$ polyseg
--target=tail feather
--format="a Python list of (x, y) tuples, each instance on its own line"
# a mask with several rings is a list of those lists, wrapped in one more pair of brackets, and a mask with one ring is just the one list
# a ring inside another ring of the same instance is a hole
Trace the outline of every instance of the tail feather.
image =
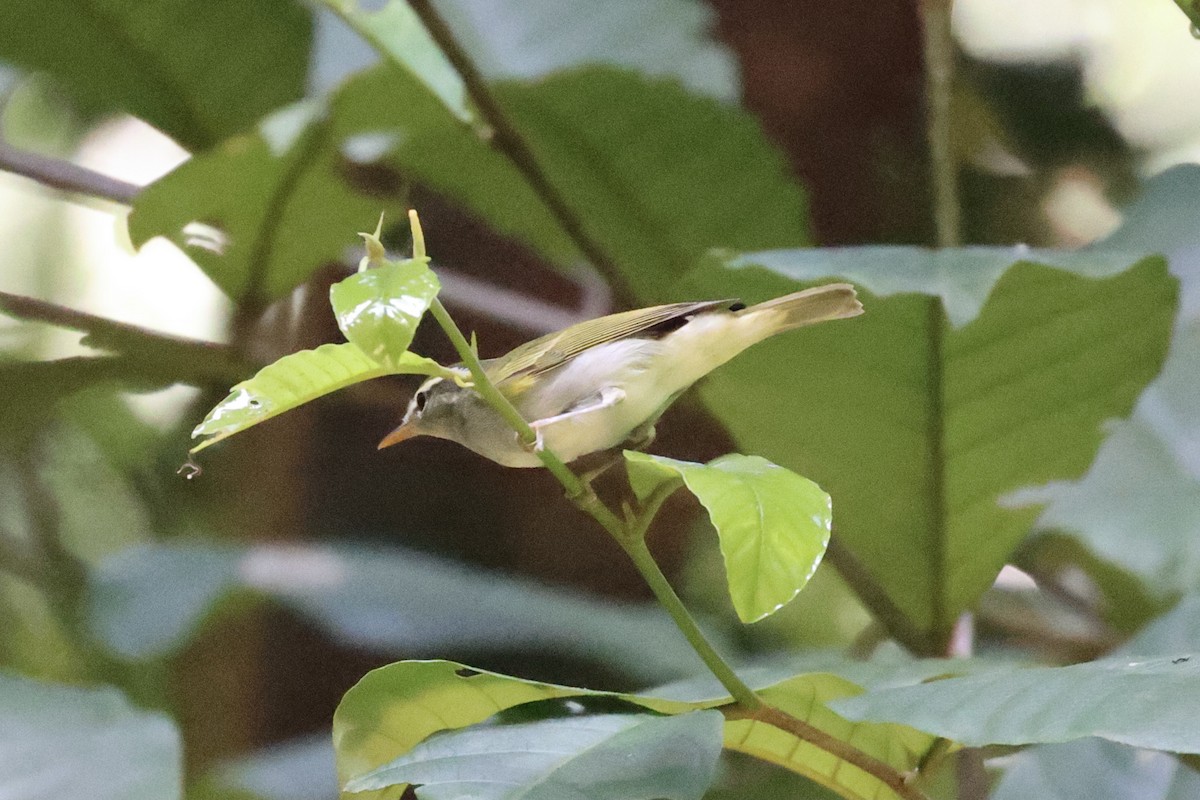
[(835, 283), (811, 288), (766, 301), (739, 311), (739, 315), (757, 314), (766, 311), (782, 312), (784, 318), (775, 332), (780, 332), (829, 320), (849, 318), (863, 314), (863, 308), (852, 285), (845, 283)]

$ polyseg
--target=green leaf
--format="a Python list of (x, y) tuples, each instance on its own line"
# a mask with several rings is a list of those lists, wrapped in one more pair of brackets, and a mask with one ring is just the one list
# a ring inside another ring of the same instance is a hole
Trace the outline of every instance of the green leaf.
[(552, 180), (583, 220), (586, 228), (606, 246), (621, 267), (637, 295), (649, 303), (664, 299), (675, 280), (691, 269), (709, 247), (756, 248), (795, 246), (807, 243), (805, 202), (781, 155), (767, 140), (756, 120), (745, 111), (686, 93), (676, 82), (649, 79), (613, 69), (591, 68), (551, 77), (535, 85), (500, 84), (496, 90)]
[(364, 9), (362, 0), (320, 0), (333, 10), (372, 45), (389, 63), (402, 69), (406, 74), (420, 81), (455, 117), (464, 122), (473, 122), (475, 116), (469, 105), (466, 88), (461, 77), (429, 34), (416, 14), (405, 0), (385, 0), (373, 10)]
[[(850, 722), (829, 709), (828, 702), (860, 692), (860, 688), (836, 675), (813, 674), (796, 676), (758, 692), (767, 703), (851, 745), (903, 774), (914, 771), (934, 743), (934, 737), (909, 727)], [(726, 746), (800, 774), (836, 791), (844, 797), (877, 800), (899, 796), (876, 777), (846, 762), (789, 733), (755, 720), (738, 720), (727, 723), (725, 734)]]
[(1139, 577), (1157, 595), (1200, 590), (1200, 550), (1194, 534), (1200, 525), (1200, 482), (1182, 465), (1162, 436), (1142, 420), (1133, 419), (1114, 426), (1087, 474), (1077, 482), (1051, 484), (1014, 495), (1010, 502), (1023, 504), (1044, 503), (1046, 508), (1037, 521), (1040, 527), (1073, 531), (1095, 555)]
[(0, 795), (7, 797), (88, 797), (97, 800), (176, 800), (182, 797), (182, 747), (178, 731), (166, 716), (133, 708), (120, 693), (110, 688), (92, 689), (46, 684), (0, 671), (0, 789)]
[(1036, 747), (1016, 754), (991, 796), (992, 800), (1161, 800), (1180, 800), (1200, 796), (1200, 774), (1182, 764), (1170, 754), (1133, 749), (1099, 739), (1086, 739), (1073, 742)]
[(375, 653), (423, 656), (550, 650), (572, 658), (605, 665), (642, 682), (667, 680), (700, 668), (697, 657), (657, 606), (607, 603), (575, 592), (551, 588), (493, 571), (474, 569), (426, 554), (399, 548), (258, 547), (240, 548), (197, 543), (176, 542), (132, 547), (101, 563), (90, 582), (89, 619), (92, 632), (114, 652), (128, 659), (161, 658), (182, 649), (213, 610), (232, 595), (254, 593), (304, 616), (335, 639)]
[(431, 800), (450, 800), (454, 798), (553, 800), (578, 794), (599, 800), (669, 799), (674, 800), (698, 800), (713, 780), (721, 747), (722, 715), (715, 711), (699, 711), (668, 718), (641, 713), (576, 716), (521, 724), (476, 727), (431, 738), (384, 766), (351, 780), (344, 789), (351, 793), (405, 784), (419, 784), (421, 797)]
[(423, 316), (441, 287), (437, 279), (428, 266), (428, 259), (388, 261), (348, 277), (331, 287), (330, 297), (338, 325), (347, 339), (375, 361), (390, 368), (401, 369), (410, 343)]
[(346, 235), (384, 212), (390, 217), (403, 217), (403, 203), (389, 183), (383, 190), (367, 181), (339, 149), (345, 135), (318, 104), (311, 101), (282, 110), (262, 122), (257, 131), (230, 139), (218, 148), (200, 153), (139, 193), (128, 221), (130, 238), (138, 248), (156, 236), (165, 236), (183, 251), (231, 298), (278, 299), (306, 280), (317, 268), (341, 261), (350, 243)]
[[(388, 763), (436, 733), (474, 725), (505, 709), (537, 701), (578, 697), (614, 697), (661, 714), (678, 714), (732, 703), (721, 688), (711, 688), (711, 679), (668, 687), (645, 694), (615, 694), (522, 680), (443, 661), (439, 662), (399, 662), (370, 672), (346, 694), (334, 715), (334, 740), (342, 782)], [(817, 673), (780, 680), (778, 670), (745, 674), (751, 686), (801, 719), (836, 736), (847, 735), (870, 756), (905, 770), (916, 766), (911, 754), (928, 749), (934, 738), (888, 725), (852, 724), (831, 713), (824, 704), (827, 700), (861, 691), (857, 685), (837, 676)], [(866, 780), (859, 770), (824, 752), (818, 753), (795, 736), (758, 722), (732, 719), (724, 728), (725, 746), (766, 759), (839, 790), (847, 797), (869, 800), (893, 800), (897, 796), (875, 779)], [(946, 661), (899, 668), (905, 678), (947, 671)]]
[(491, 79), (536, 79), (586, 64), (606, 64), (631, 69), (656, 78), (675, 77), (690, 91), (734, 103), (741, 92), (736, 60), (728, 47), (713, 38), (716, 21), (713, 9), (690, 0), (472, 0), (440, 0), (435, 4), (481, 71)]
[[(800, 245), (806, 241), (804, 200), (788, 175), (783, 158), (768, 142), (755, 120), (743, 111), (687, 93), (676, 82), (650, 79), (614, 69), (593, 67), (555, 75), (535, 84), (501, 83), (494, 88), (554, 184), (583, 220), (589, 232), (602, 239), (646, 301), (655, 300), (709, 248), (715, 246), (750, 248)], [(348, 82), (338, 97), (342, 124), (381, 146), (380, 161), (472, 209), (499, 232), (521, 239), (554, 263), (567, 267), (579, 260), (578, 251), (511, 163), (442, 110), (423, 92), (386, 71), (377, 69)]]
[[(1005, 248), (934, 252), (918, 248), (856, 249), (852, 251), (785, 251), (706, 263), (678, 290), (690, 296), (740, 296), (750, 302), (784, 294), (810, 282), (834, 276), (853, 279), (863, 292), (866, 315), (849, 322), (815, 326), (764, 342), (714, 373), (701, 387), (702, 397), (744, 447), (816, 480), (838, 500), (838, 535), (891, 603), (872, 605), (891, 629), (919, 651), (936, 650), (961, 610), (971, 607), (1033, 523), (1038, 510), (1003, 508), (997, 500), (1020, 488), (1083, 473), (1100, 445), (1102, 421), (1129, 412), (1144, 385), (1157, 373), (1164, 356), (1176, 306), (1176, 285), (1160, 259), (1149, 259), (1113, 276), (1126, 259), (1112, 255), (1036, 253)], [(1021, 261), (1005, 270), (1002, 265), (1025, 256), (1050, 260), (1064, 269)], [(803, 421), (781, 426), (780, 418)]]
[(314, 350), (299, 351), (283, 357), (259, 371), (255, 376), (234, 386), (228, 396), (210, 411), (203, 421), (193, 431), (192, 438), (207, 437), (190, 451), (195, 453), (232, 435), (324, 395), (355, 383), (389, 374), (413, 373), (431, 375), (446, 374), (444, 368), (429, 359), (405, 351), (395, 358), (391, 366), (384, 366), (370, 358), (352, 343), (322, 345)]
[(681, 479), (707, 511), (720, 540), (730, 592), (738, 617), (744, 622), (756, 622), (777, 611), (796, 596), (816, 571), (828, 543), (832, 520), (830, 497), (811, 481), (756, 456), (726, 455), (705, 465), (628, 451), (624, 452), (632, 485), (642, 500), (661, 484)]
[(904, 724), (972, 746), (991, 744), (1013, 745), (1060, 742), (1092, 736), (1144, 748), (1190, 753), (1200, 752), (1200, 729), (1194, 724), (1200, 713), (1200, 655), (1185, 654), (1158, 658), (1114, 658), (1063, 667), (1030, 668), (964, 676), (913, 686), (878, 690), (831, 703), (836, 712), (855, 720)]
[(124, 110), (149, 122), (190, 150), (203, 149), (246, 129), (266, 113), (303, 95), (313, 25), (309, 13), (296, 3), (282, 0), (248, 3), (237, 0), (214, 0), (199, 7), (186, 0), (163, 0), (149, 4), (115, 0), (8, 0), (0, 5), (0, 60), (53, 75), (66, 92), (90, 108), (107, 112)]

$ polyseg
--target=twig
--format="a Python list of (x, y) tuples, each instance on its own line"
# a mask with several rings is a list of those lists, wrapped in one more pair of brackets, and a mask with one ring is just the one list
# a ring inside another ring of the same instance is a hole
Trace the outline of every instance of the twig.
[(725, 717), (732, 720), (749, 719), (759, 721), (790, 733), (873, 776), (905, 800), (927, 800), (926, 796), (915, 785), (911, 784), (899, 770), (810, 724), (771, 706), (765, 705), (759, 709), (749, 713), (737, 708), (721, 708)]
[[(504, 289), (445, 268), (439, 268), (438, 273), (443, 283), (442, 295), (447, 303), (531, 332), (542, 334), (559, 330), (577, 322), (607, 313), (611, 300), (608, 288), (601, 282), (582, 275), (577, 280), (583, 291), (584, 299), (579, 311), (543, 302), (534, 297)], [(0, 141), (0, 170), (13, 172), (48, 187), (132, 206), (143, 187), (117, 180), (67, 161), (19, 151)]]
[(927, 113), (927, 131), (934, 203), (934, 215), (937, 246), (943, 248), (958, 247), (961, 243), (961, 209), (958, 190), (958, 168), (953, 150), (951, 109), (955, 58), (955, 51), (951, 31), (950, 0), (923, 0), (921, 5), (924, 36), (923, 43)]
[(482, 74), (429, 0), (409, 0), (410, 5), (439, 47), (462, 78), (468, 93), (493, 132), (491, 143), (519, 171), (581, 252), (609, 283), (617, 304), (628, 308), (637, 307), (636, 299), (613, 257), (607, 251), (602, 244), (589, 234), (581, 218), (551, 181), (528, 144), (494, 96)]
[(0, 170), (26, 177), (45, 186), (65, 192), (99, 198), (130, 206), (141, 187), (116, 179), (77, 165), (69, 161), (45, 156), (17, 149), (0, 139)]
[(231, 351), (227, 345), (165, 333), (100, 316), (34, 298), (0, 291), (0, 311), (17, 318), (42, 322), (87, 334), (87, 343), (98, 348), (110, 347), (119, 348), (130, 343), (140, 346), (158, 346), (187, 351), (192, 357), (229, 359)]

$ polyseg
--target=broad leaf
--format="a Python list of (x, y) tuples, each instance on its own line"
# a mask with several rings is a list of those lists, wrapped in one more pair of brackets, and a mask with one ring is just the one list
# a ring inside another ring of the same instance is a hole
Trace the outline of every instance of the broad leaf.
[[(1083, 739), (1078, 741), (1032, 747), (1017, 755), (996, 789), (994, 797), (1003, 800), (1024, 800), (1035, 797), (1051, 800), (1091, 800), (1096, 797), (1116, 800), (1171, 800), (1200, 796), (1200, 774), (1184, 766), (1175, 758), (1167, 754), (1135, 749), (1101, 739)], [(1167, 655), (1200, 650), (1200, 597), (1185, 598), (1171, 611), (1161, 617), (1120, 648), (1120, 655), (1133, 658), (1150, 655)]]
[(1157, 800), (1182, 800), (1200, 796), (1200, 775), (1169, 754), (1134, 749), (1099, 739), (1087, 739), (1072, 742), (1031, 748), (1015, 755), (991, 796), (992, 800)]
[(428, 265), (428, 259), (386, 261), (346, 278), (331, 287), (330, 296), (338, 326), (349, 341), (378, 363), (394, 369), (403, 369), (408, 347), (424, 314), (441, 287)]
[[(774, 252), (706, 264), (679, 290), (691, 296), (741, 296), (748, 301), (763, 300), (827, 277), (850, 278), (865, 294), (866, 315), (852, 321), (815, 326), (766, 341), (714, 373), (701, 388), (703, 397), (744, 447), (818, 481), (838, 502), (838, 535), (903, 617), (877, 606), (894, 633), (911, 624), (908, 644), (922, 652), (937, 649), (955, 618), (987, 588), (1017, 542), (1028, 532), (1038, 510), (1002, 508), (997, 500), (1020, 487), (1083, 473), (1097, 450), (1103, 420), (1126, 413), (1163, 360), (1176, 304), (1176, 285), (1160, 260), (1148, 260), (1114, 276), (1128, 258), (1097, 253), (1058, 254), (1006, 249), (931, 252), (917, 247), (871, 250)], [(1031, 256), (1064, 266), (1057, 268), (1022, 261), (1005, 270), (1006, 263)]]
[(1194, 723), (1200, 713), (1200, 656), (1183, 653), (1168, 657), (1147, 658), (1113, 658), (1069, 666), (1009, 670), (951, 678), (920, 685), (874, 691), (832, 703), (833, 710), (852, 719), (904, 724), (969, 745), (1051, 743), (1093, 736), (1139, 747), (1189, 753), (1200, 753), (1200, 728)]
[[(647, 302), (661, 297), (668, 286), (711, 246), (752, 247), (794, 246), (806, 242), (804, 202), (779, 153), (771, 147), (754, 119), (741, 110), (689, 94), (674, 82), (649, 79), (609, 68), (588, 68), (555, 75), (533, 85), (503, 82), (494, 89), (535, 151), (550, 179), (580, 216), (589, 232), (601, 239)], [(338, 100), (344, 126), (370, 135), (382, 161), (468, 207), (499, 231), (520, 238), (553, 262), (567, 267), (579, 258), (578, 251), (511, 163), (443, 111), (425, 94), (382, 69), (361, 75), (343, 88)]]
[(611, 69), (587, 69), (551, 78), (530, 87), (511, 83), (496, 88), (554, 182), (591, 231), (609, 249), (639, 298), (652, 302), (664, 298), (673, 283), (710, 247), (763, 248), (806, 244), (806, 206), (781, 154), (768, 142), (756, 120), (744, 111), (688, 94), (672, 81), (654, 81)]
[[(859, 687), (835, 674), (798, 675), (759, 692), (764, 700), (779, 709), (808, 723), (887, 765), (902, 775), (915, 770), (934, 743), (934, 736), (903, 726), (867, 724), (847, 720), (829, 709), (827, 702), (859, 693)], [(742, 720), (728, 722), (725, 733), (726, 746), (805, 776), (847, 797), (880, 800), (897, 797), (894, 791), (875, 776), (854, 765), (845, 762), (787, 732), (758, 721)]]
[(305, 350), (290, 354), (263, 368), (252, 378), (234, 386), (227, 397), (210, 411), (202, 423), (193, 430), (192, 438), (207, 437), (190, 451), (195, 453), (232, 435), (324, 395), (355, 383), (388, 374), (414, 373), (431, 375), (444, 374), (443, 368), (431, 360), (406, 351), (395, 357), (391, 366), (383, 366), (369, 357), (352, 343), (322, 345), (314, 350)]
[(644, 682), (666, 680), (701, 668), (697, 657), (657, 606), (614, 604), (487, 570), (472, 569), (431, 555), (400, 549), (257, 546), (250, 548), (176, 543), (132, 547), (101, 563), (92, 580), (89, 607), (91, 630), (115, 653), (129, 659), (160, 658), (180, 650), (205, 620), (229, 596), (250, 593), (272, 600), (312, 621), (335, 639), (375, 653), (412, 656), (461, 655), (541, 649), (608, 666)]
[(688, 0), (452, 0), (435, 0), (435, 4), (482, 72), (492, 79), (537, 79), (567, 69), (588, 64), (607, 64), (635, 70), (652, 77), (675, 77), (691, 92), (733, 102), (741, 92), (736, 60), (727, 47), (713, 38), (715, 11), (705, 5)]
[(244, 792), (262, 800), (330, 800), (338, 795), (334, 753), (327, 731), (278, 742), (222, 764), (210, 773), (213, 785), (229, 793)]
[(1092, 552), (1138, 577), (1157, 595), (1200, 590), (1200, 550), (1195, 535), (1200, 526), (1200, 481), (1193, 477), (1171, 450), (1171, 445), (1142, 420), (1134, 419), (1115, 425), (1086, 475), (1077, 482), (1056, 483), (1012, 495), (1012, 504), (1042, 503), (1046, 506), (1037, 523), (1041, 527), (1074, 531)]
[[(370, 672), (346, 694), (334, 717), (334, 738), (340, 776), (345, 780), (383, 765), (440, 731), (455, 730), (482, 722), (500, 711), (536, 701), (577, 697), (614, 697), (665, 715), (731, 704), (732, 700), (708, 680), (668, 687), (645, 694), (616, 694), (528, 681), (474, 669), (450, 662), (400, 662)], [(849, 736), (866, 754), (895, 768), (910, 769), (917, 763), (909, 757), (931, 745), (934, 739), (895, 726), (851, 724), (829, 712), (824, 701), (861, 691), (857, 685), (833, 675), (814, 673), (780, 680), (780, 672), (748, 673), (749, 685), (791, 713), (836, 737)], [(829, 754), (816, 752), (793, 735), (757, 722), (733, 720), (725, 723), (725, 746), (761, 757), (835, 788), (845, 796), (865, 800), (890, 800), (897, 796), (879, 782)], [(906, 666), (902, 670), (906, 676), (925, 674), (930, 667), (918, 665), (916, 672)], [(946, 671), (945, 665), (938, 663), (933, 668)]]
[(598, 800), (699, 800), (714, 778), (721, 747), (722, 715), (714, 711), (698, 711), (671, 717), (642, 714), (574, 716), (521, 724), (481, 726), (433, 737), (384, 766), (349, 781), (344, 790), (352, 793), (405, 784), (418, 784), (421, 800), (452, 800), (466, 796), (485, 800), (552, 800), (579, 795)]
[(720, 540), (731, 597), (742, 622), (756, 622), (777, 611), (797, 595), (814, 573), (828, 545), (831, 522), (831, 499), (813, 482), (758, 457), (728, 454), (705, 465), (628, 451), (624, 452), (633, 488), (643, 500), (661, 484), (681, 480), (707, 511)]
[(1200, 203), (1200, 166), (1185, 165), (1170, 169), (1150, 180), (1143, 195), (1125, 211), (1125, 225), (1103, 244), (1130, 250), (1158, 250), (1168, 254), (1172, 271), (1181, 280), (1181, 311), (1169, 354), (1160, 375), (1146, 389), (1131, 420), (1115, 424), (1087, 475), (1077, 482), (1055, 483), (1021, 495), (1013, 501), (1033, 501), (1047, 504), (1038, 525), (1071, 532), (1102, 558), (1140, 577), (1148, 591), (1160, 595), (1200, 590), (1200, 540), (1195, 535), (1200, 488), (1200, 311), (1200, 235), (1190, 210)]
[(91, 0), (83, 4), (69, 0), (8, 0), (0, 5), (0, 60), (53, 75), (65, 91), (93, 110), (130, 112), (162, 130), (190, 150), (204, 149), (253, 125), (263, 115), (303, 95), (311, 36), (311, 18), (303, 7), (287, 0), (246, 3), (241, 0), (214, 0), (199, 6), (186, 0), (163, 0), (149, 4), (115, 0)]
[(461, 77), (431, 37), (416, 14), (405, 0), (385, 0), (371, 9), (365, 8), (363, 0), (321, 0), (324, 4), (341, 16), (352, 28), (362, 36), (390, 63), (402, 69), (409, 76), (417, 79), (456, 117), (464, 122), (474, 121), (474, 114), (469, 105), (466, 89)]
[(317, 268), (341, 261), (347, 247), (347, 231), (358, 230), (384, 212), (391, 218), (402, 217), (403, 205), (391, 183), (382, 188), (371, 184), (337, 148), (345, 135), (317, 104), (309, 102), (280, 111), (263, 122), (257, 131), (231, 139), (221, 147), (198, 154), (141, 192), (127, 221), (132, 242), (139, 247), (156, 236), (164, 236), (178, 246), (230, 297), (278, 298), (306, 280)]
[(179, 732), (166, 716), (133, 708), (118, 691), (110, 688), (90, 689), (48, 684), (0, 672), (0, 797), (88, 797), (97, 800), (168, 800), (182, 798), (182, 750)]

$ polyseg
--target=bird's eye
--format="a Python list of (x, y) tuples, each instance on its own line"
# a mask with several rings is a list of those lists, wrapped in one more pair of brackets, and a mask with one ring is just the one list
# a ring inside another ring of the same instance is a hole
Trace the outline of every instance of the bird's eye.
[(423, 411), (427, 401), (427, 394), (424, 392), (418, 392), (415, 396), (415, 406), (418, 411)]

